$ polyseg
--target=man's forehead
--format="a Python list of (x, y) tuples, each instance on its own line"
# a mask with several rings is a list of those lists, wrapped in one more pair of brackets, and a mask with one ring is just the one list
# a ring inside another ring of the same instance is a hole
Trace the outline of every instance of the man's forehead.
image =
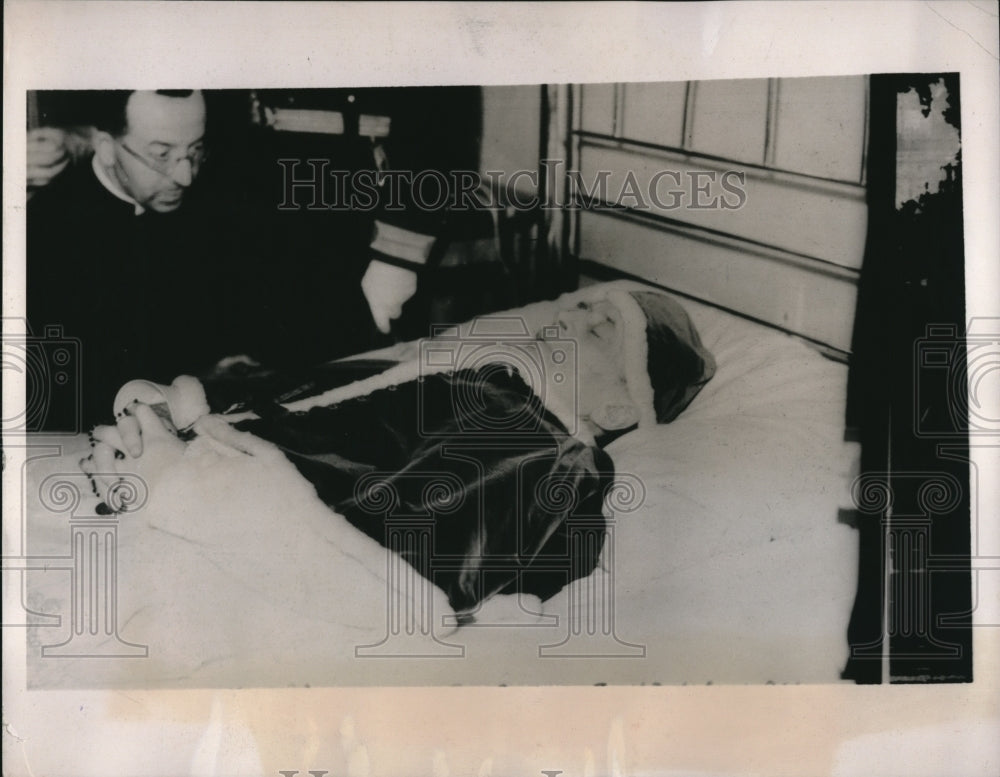
[(127, 134), (140, 138), (147, 142), (157, 141), (180, 145), (186, 145), (198, 140), (204, 135), (206, 114), (204, 99), (201, 93), (197, 91), (186, 97), (177, 97), (158, 94), (154, 92), (138, 91), (131, 95), (126, 107)]

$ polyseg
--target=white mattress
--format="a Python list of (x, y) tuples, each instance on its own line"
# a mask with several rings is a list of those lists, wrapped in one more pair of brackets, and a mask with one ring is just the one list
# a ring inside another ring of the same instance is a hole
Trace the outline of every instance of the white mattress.
[[(454, 630), (443, 593), (410, 577), (387, 587), (394, 558), (325, 507), (288, 461), (246, 457), (203, 441), (192, 444), (179, 462), (145, 473), (151, 493), (145, 508), (118, 520), (117, 630), (122, 641), (148, 646), (148, 657), (41, 657), (41, 646), (65, 642), (73, 626), (68, 567), (25, 573), (28, 604), (39, 613), (62, 615), (61, 624), (27, 629), (30, 687), (97, 686), (237, 687), (262, 686), (604, 683), (835, 683), (847, 657), (846, 629), (856, 585), (857, 541), (854, 531), (838, 521), (838, 509), (850, 505), (849, 484), (856, 451), (842, 442), (847, 369), (785, 335), (698, 303), (682, 300), (717, 362), (717, 374), (673, 424), (629, 433), (608, 447), (623, 483), (640, 483), (641, 505), (611, 512), (613, 531), (600, 568), (544, 604), (498, 596), (477, 617), (479, 623)], [(52, 473), (73, 473), (87, 442), (70, 441), (64, 456), (39, 459), (27, 467), (27, 555), (57, 557), (69, 554), (69, 516), (41, 506), (37, 494)], [(531, 332), (551, 320), (555, 309), (601, 291), (592, 286), (556, 303), (539, 303), (520, 310)], [(407, 606), (425, 616), (411, 635), (405, 629)], [(407, 344), (376, 355), (414, 357), (417, 345)], [(404, 628), (393, 633), (388, 620), (400, 612)], [(75, 514), (87, 514), (94, 506), (84, 501)], [(373, 646), (363, 658), (356, 653), (362, 645)]]

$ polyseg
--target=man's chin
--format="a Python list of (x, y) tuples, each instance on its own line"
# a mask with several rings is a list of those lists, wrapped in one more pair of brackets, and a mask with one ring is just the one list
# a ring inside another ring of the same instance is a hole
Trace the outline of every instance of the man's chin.
[(150, 210), (160, 213), (169, 213), (179, 209), (183, 202), (183, 197), (179, 196), (175, 198), (160, 198), (150, 201), (147, 206)]

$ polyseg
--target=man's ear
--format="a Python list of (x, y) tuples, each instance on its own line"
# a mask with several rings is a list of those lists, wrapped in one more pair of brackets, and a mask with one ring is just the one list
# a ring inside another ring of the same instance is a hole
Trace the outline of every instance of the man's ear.
[(114, 148), (114, 141), (112, 137), (109, 133), (102, 131), (95, 131), (92, 137), (92, 143), (95, 154), (100, 164), (106, 168), (110, 168), (114, 166), (116, 160), (116, 156)]
[(638, 424), (640, 417), (639, 409), (633, 404), (625, 402), (609, 402), (590, 415), (590, 420), (606, 431), (619, 431)]

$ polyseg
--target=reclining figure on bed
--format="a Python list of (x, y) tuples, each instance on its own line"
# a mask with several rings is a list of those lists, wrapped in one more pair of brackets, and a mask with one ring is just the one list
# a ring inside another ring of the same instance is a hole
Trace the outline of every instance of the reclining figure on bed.
[[(207, 436), (244, 455), (287, 457), (328, 506), (370, 537), (397, 552), (444, 591), (455, 613), (469, 613), (495, 593), (529, 593), (546, 600), (575, 578), (591, 574), (602, 550), (604, 497), (614, 478), (613, 463), (601, 445), (634, 427), (671, 422), (715, 373), (715, 364), (683, 308), (670, 297), (656, 292), (610, 289), (603, 298), (562, 312), (537, 338), (461, 349), (470, 342), (422, 341), (423, 352), (447, 356), (406, 361), (349, 360), (328, 364), (297, 375), (256, 371), (201, 381), (182, 375), (169, 388), (137, 380), (124, 386), (114, 402), (118, 424), (94, 429), (91, 456), (81, 463), (108, 504), (117, 473), (153, 473), (182, 455), (193, 436)], [(400, 544), (390, 537), (392, 525), (433, 515), (431, 546)], [(573, 522), (599, 527), (597, 542), (571, 543)]]

